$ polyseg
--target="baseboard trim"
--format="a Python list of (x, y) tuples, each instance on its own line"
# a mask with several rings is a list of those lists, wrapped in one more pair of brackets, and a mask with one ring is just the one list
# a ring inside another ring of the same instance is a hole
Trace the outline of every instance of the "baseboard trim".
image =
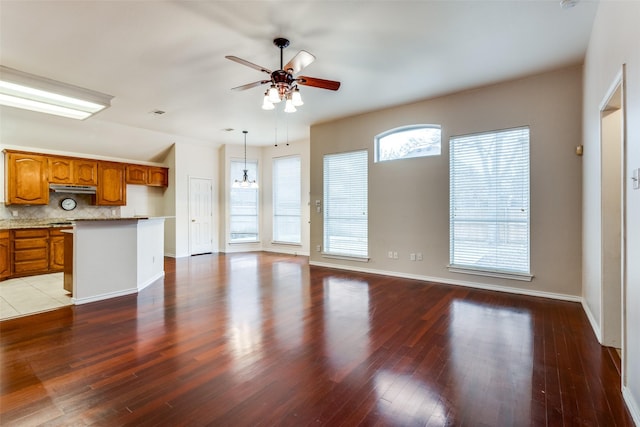
[(124, 296), (132, 294), (136, 294), (139, 290), (136, 288), (131, 288), (125, 290), (114, 292), (107, 293), (85, 298), (72, 298), (73, 305), (79, 305), (88, 303), (95, 302), (117, 297)]
[(264, 252), (274, 253), (278, 253), (296, 256), (309, 256), (309, 252), (305, 252), (298, 250), (286, 248), (265, 248), (261, 250)]
[(640, 427), (640, 406), (637, 402), (629, 388), (623, 385), (622, 392), (623, 398), (629, 410), (636, 425)]
[(360, 272), (424, 281), (472, 288), (516, 294), (573, 302), (581, 303), (581, 297), (572, 295), (517, 288), (467, 281), (463, 281), (446, 278), (420, 275), (358, 267), (339, 265), (329, 263), (310, 261), (309, 264), (314, 266)]
[(157, 281), (165, 276), (165, 274), (164, 270), (153, 276), (144, 282), (138, 284), (138, 291), (140, 291)]
[(581, 304), (590, 324), (598, 342), (601, 345), (603, 345), (602, 341), (601, 332), (598, 323), (595, 318), (587, 303), (586, 299), (581, 298)]

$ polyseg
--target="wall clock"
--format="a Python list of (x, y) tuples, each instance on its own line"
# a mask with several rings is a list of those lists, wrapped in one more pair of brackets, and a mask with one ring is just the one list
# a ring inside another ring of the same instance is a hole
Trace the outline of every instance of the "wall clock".
[(63, 210), (70, 211), (76, 208), (77, 204), (76, 200), (72, 198), (65, 198), (61, 200), (60, 205)]

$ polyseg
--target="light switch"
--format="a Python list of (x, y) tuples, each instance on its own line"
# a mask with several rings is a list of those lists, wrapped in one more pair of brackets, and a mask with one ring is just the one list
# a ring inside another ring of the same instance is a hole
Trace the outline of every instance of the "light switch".
[(640, 168), (637, 168), (633, 170), (633, 174), (632, 178), (633, 184), (633, 189), (636, 190), (640, 189)]

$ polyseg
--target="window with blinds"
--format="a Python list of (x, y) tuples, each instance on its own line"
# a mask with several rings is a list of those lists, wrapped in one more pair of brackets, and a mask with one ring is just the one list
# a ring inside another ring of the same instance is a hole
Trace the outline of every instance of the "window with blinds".
[(293, 156), (291, 157), (277, 158), (273, 159), (273, 241), (281, 243), (301, 244), (301, 163), (300, 156)]
[(486, 272), (504, 273), (509, 277), (521, 275), (530, 281), (530, 240), (529, 127), (517, 128), (450, 138), (450, 267)]
[(368, 155), (366, 150), (353, 152), (324, 155), (323, 175), (324, 183), (324, 226), (323, 235), (324, 253), (330, 255), (363, 258), (368, 258)]
[[(258, 188), (236, 188), (232, 187), (230, 191), (230, 242), (234, 243), (249, 242), (257, 242), (259, 234), (258, 219)], [(242, 179), (245, 166), (244, 160), (231, 160), (230, 169), (230, 176), (231, 182)], [(250, 181), (256, 180), (257, 172), (257, 161), (247, 161), (246, 166), (248, 173), (248, 177)]]

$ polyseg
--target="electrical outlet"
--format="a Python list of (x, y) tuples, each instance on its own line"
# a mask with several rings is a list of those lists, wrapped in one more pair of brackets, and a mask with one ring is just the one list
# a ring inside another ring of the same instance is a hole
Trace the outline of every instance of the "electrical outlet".
[(423, 261), (423, 254), (419, 252), (419, 253), (416, 254), (416, 260), (419, 261)]
[(398, 259), (398, 252), (395, 252), (394, 250), (393, 255), (393, 259)]

